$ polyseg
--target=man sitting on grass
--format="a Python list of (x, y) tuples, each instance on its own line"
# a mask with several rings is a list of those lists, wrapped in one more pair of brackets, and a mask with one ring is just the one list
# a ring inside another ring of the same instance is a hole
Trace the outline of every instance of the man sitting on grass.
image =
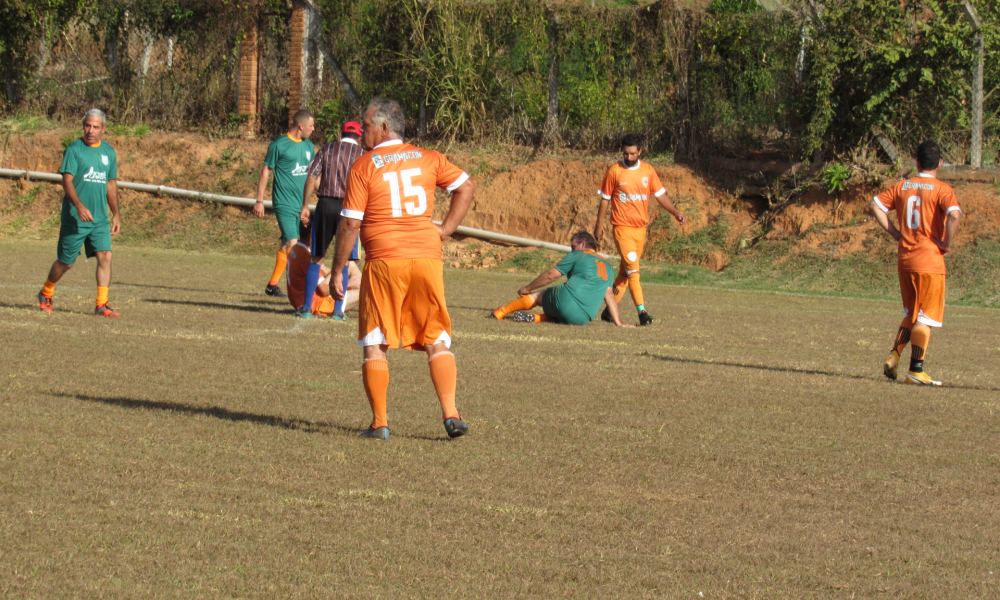
[[(532, 282), (518, 290), (520, 298), (494, 311), (493, 316), (499, 320), (510, 316), (514, 321), (541, 322), (550, 321), (575, 325), (586, 325), (596, 317), (603, 300), (616, 326), (623, 327), (634, 327), (621, 322), (611, 286), (613, 270), (609, 263), (596, 253), (597, 242), (591, 234), (581, 230), (571, 238), (572, 251), (554, 267), (543, 272)], [(554, 282), (564, 275), (568, 278), (566, 283), (539, 291), (533, 291)], [(544, 315), (526, 311), (541, 304)]]

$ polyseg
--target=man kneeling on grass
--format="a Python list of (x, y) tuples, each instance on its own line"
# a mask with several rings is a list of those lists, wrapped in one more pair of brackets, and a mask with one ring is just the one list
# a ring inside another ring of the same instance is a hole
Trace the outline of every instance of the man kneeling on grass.
[[(499, 320), (508, 317), (518, 321), (537, 322), (549, 321), (574, 325), (586, 325), (596, 317), (603, 300), (616, 326), (623, 327), (634, 327), (621, 322), (616, 301), (611, 287), (613, 270), (609, 263), (596, 253), (597, 242), (590, 233), (580, 231), (571, 238), (572, 251), (554, 267), (543, 272), (532, 282), (518, 290), (520, 298), (494, 311), (493, 316)], [(554, 282), (564, 275), (568, 278), (566, 283), (539, 291), (533, 291)], [(542, 306), (544, 315), (526, 311), (538, 305)]]
[[(302, 306), (307, 295), (307, 279), (312, 257), (310, 246), (304, 242), (312, 239), (311, 227), (300, 223), (298, 239), (288, 252), (287, 272), (286, 276), (289, 302), (297, 309)], [(308, 312), (296, 312), (300, 317), (327, 317), (337, 321), (347, 320), (345, 316), (335, 313), (335, 300), (330, 293), (331, 270), (324, 265), (321, 265), (320, 277), (315, 288), (311, 308)], [(344, 314), (349, 309), (357, 306), (361, 274), (355, 262), (350, 262), (348, 290), (345, 295), (343, 308)]]

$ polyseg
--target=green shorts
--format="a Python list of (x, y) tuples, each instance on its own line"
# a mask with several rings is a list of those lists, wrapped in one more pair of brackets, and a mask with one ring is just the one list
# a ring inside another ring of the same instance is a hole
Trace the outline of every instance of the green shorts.
[(559, 285), (545, 290), (542, 296), (542, 305), (544, 313), (560, 322), (572, 325), (586, 325), (590, 323), (591, 318), (578, 303), (578, 302), (563, 290), (563, 286)]
[(275, 207), (274, 211), (279, 227), (281, 235), (281, 242), (286, 243), (291, 240), (299, 239), (299, 234), (301, 219), (301, 207), (297, 209), (282, 207)]
[(74, 264), (80, 252), (81, 244), (85, 249), (86, 258), (92, 258), (99, 252), (112, 250), (110, 223), (96, 224), (64, 220), (61, 225), (57, 249), (57, 258), (59, 262), (68, 265)]

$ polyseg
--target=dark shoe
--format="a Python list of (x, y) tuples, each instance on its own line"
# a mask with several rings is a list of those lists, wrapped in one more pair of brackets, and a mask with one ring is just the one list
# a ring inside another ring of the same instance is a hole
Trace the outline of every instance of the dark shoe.
[(387, 440), (390, 438), (390, 429), (384, 426), (376, 428), (370, 427), (359, 435), (360, 438), (370, 439)]
[(644, 326), (649, 325), (653, 323), (653, 318), (644, 310), (639, 313), (639, 325)]
[(300, 318), (310, 319), (313, 318), (313, 314), (303, 306), (298, 308), (294, 310), (294, 315)]
[(536, 322), (536, 314), (528, 311), (514, 311), (509, 314), (505, 317), (514, 321), (523, 322)]
[(605, 308), (600, 315), (600, 320), (606, 322), (613, 323), (614, 321), (610, 312), (609, 308), (605, 307)]
[(268, 284), (265, 289), (265, 294), (275, 297), (280, 298), (286, 297), (285, 293), (283, 293), (279, 287), (280, 286)]
[(52, 314), (53, 310), (52, 299), (44, 297), (41, 291), (38, 294), (38, 301), (40, 306), (40, 310), (47, 313)]
[(447, 433), (450, 438), (457, 438), (465, 435), (468, 431), (468, 425), (458, 417), (455, 417), (444, 420), (444, 427)]

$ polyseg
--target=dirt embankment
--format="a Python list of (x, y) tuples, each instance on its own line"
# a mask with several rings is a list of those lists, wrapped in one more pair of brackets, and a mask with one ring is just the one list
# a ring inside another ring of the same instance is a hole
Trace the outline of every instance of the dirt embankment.
[[(657, 171), (670, 197), (689, 218), (679, 227), (654, 203), (647, 252), (649, 259), (698, 264), (718, 271), (757, 241), (791, 242), (788, 256), (813, 252), (834, 258), (865, 252), (873, 236), (882, 235), (865, 209), (873, 190), (855, 188), (835, 198), (816, 188), (773, 214), (764, 223), (756, 207), (719, 189), (683, 165), (657, 165)], [(596, 192), (609, 162), (614, 159), (539, 160), (510, 166), (495, 156), (488, 159), (460, 149), (450, 153), (451, 158), (480, 181), (475, 200), (463, 225), (566, 245), (574, 232), (593, 229), (598, 201)], [(268, 142), (233, 138), (213, 140), (197, 133), (154, 133), (144, 137), (106, 136), (118, 153), (120, 179), (252, 198)], [(239, 251), (272, 251), (277, 230), (272, 220), (256, 221), (246, 208), (213, 205), (122, 190), (121, 197), (126, 240), (189, 248), (206, 247)], [(50, 237), (56, 234), (62, 192), (58, 185), (0, 179), (0, 235)], [(58, 172), (65, 143), (75, 138), (77, 131), (61, 130), (8, 138), (0, 154), (0, 167)], [(995, 184), (953, 182), (967, 216), (957, 249), (982, 234), (1000, 229), (1000, 205)], [(501, 265), (519, 249), (472, 241), (446, 243), (446, 259), (454, 266), (489, 268)], [(434, 215), (442, 218), (447, 206), (441, 193)], [(606, 240), (604, 250), (614, 250)]]

